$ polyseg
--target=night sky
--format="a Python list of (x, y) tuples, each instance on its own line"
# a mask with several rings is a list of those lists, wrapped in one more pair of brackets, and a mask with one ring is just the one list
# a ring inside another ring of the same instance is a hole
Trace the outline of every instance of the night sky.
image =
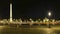
[(9, 1), (7, 0), (0, 0), (0, 19), (10, 18), (9, 17)]
[[(13, 18), (21, 18), (26, 19), (31, 18), (36, 19), (41, 18), (42, 19), (46, 17), (49, 18), (56, 19), (60, 19), (60, 2), (56, 0), (57, 1), (47, 0), (14, 0), (12, 1), (13, 7)], [(0, 8), (0, 16), (1, 14), (0, 18), (9, 18), (9, 6), (10, 0), (2, 0), (4, 1), (0, 1), (0, 5), (1, 3)], [(53, 14), (49, 17), (48, 15), (47, 15), (49, 11)]]

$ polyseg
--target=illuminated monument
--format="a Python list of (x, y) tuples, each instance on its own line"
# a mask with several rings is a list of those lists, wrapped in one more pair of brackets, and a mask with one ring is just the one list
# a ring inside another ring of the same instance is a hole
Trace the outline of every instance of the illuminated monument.
[(10, 22), (12, 22), (12, 3), (10, 3)]

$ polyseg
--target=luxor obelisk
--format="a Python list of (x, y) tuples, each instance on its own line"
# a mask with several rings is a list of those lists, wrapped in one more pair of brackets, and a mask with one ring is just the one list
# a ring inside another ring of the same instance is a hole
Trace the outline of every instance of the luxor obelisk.
[(10, 22), (12, 22), (12, 3), (10, 3)]

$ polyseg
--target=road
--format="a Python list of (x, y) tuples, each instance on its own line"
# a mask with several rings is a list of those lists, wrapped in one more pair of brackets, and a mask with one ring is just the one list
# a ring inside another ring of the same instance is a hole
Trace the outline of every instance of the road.
[(4, 26), (0, 26), (0, 34), (60, 34), (60, 27), (53, 27), (49, 28), (44, 26), (45, 27), (40, 26), (42, 27), (38, 26), (24, 26), (26, 25), (18, 27), (7, 26), (3, 25)]

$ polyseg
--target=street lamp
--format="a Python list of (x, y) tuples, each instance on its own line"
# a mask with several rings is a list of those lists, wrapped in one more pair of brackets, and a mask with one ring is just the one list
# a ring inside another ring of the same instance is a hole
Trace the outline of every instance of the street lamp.
[[(51, 12), (48, 12), (48, 16), (50, 17), (51, 16)], [(48, 21), (48, 26), (50, 29), (50, 23)]]

